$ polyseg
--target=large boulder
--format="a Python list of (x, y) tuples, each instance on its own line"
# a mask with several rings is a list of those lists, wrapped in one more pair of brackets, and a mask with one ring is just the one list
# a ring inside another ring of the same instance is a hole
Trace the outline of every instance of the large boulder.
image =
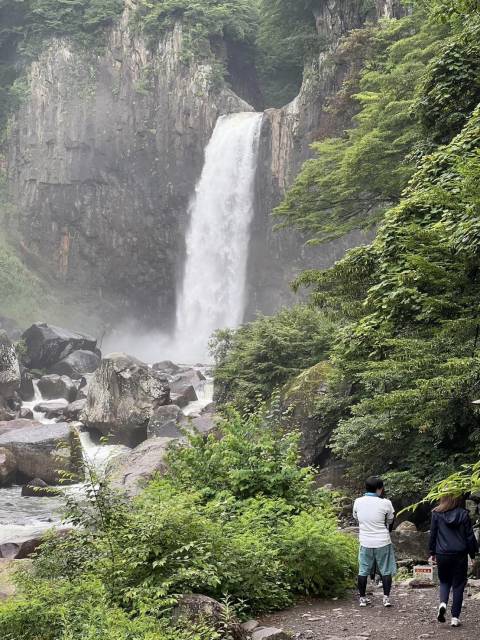
[(50, 419), (54, 419), (63, 417), (68, 406), (68, 401), (64, 399), (60, 399), (55, 401), (50, 401), (37, 404), (34, 408), (35, 412), (39, 412), (44, 414), (45, 418)]
[(129, 452), (116, 458), (107, 469), (107, 475), (111, 482), (112, 487), (124, 491), (130, 496), (134, 496), (157, 474), (162, 474), (166, 472), (167, 468), (165, 460), (168, 448), (173, 442), (178, 442), (178, 438), (171, 438), (164, 437), (160, 438), (152, 438), (142, 443)]
[(396, 557), (400, 560), (410, 560), (414, 563), (423, 563), (428, 559), (429, 555), (428, 545), (429, 543), (429, 532), (415, 531), (409, 527), (403, 527), (401, 525), (391, 533), (392, 541), (395, 548)]
[(71, 353), (51, 367), (50, 366), (49, 372), (64, 376), (68, 376), (72, 379), (78, 380), (82, 378), (85, 374), (92, 373), (100, 366), (101, 359), (97, 354), (91, 351), (83, 350), (76, 350)]
[[(81, 478), (83, 469), (81, 448), (76, 434), (66, 423), (44, 424), (33, 421), (21, 421), (29, 424), (25, 426), (6, 431), (0, 435), (0, 446), (12, 452), (15, 457), (19, 473), (27, 479), (39, 478), (48, 484), (56, 484), (63, 480), (62, 471), (72, 475), (72, 480), (77, 480)], [(22, 422), (18, 420), (14, 422)]]
[(206, 436), (206, 435), (217, 430), (217, 426), (214, 414), (207, 413), (201, 415), (190, 418), (188, 427), (189, 426), (191, 430), (195, 432)]
[(14, 454), (9, 450), (3, 447), (0, 447), (0, 486), (4, 486), (12, 482), (15, 476), (17, 469), (17, 463)]
[[(227, 631), (232, 640), (246, 640), (250, 637), (248, 633), (240, 622), (230, 617), (227, 630), (225, 630), (225, 620), (227, 616), (225, 605), (207, 596), (196, 594), (190, 594), (181, 596), (173, 610), (172, 615), (174, 620), (185, 619), (194, 622), (206, 621), (218, 630)], [(288, 639), (290, 636), (278, 636), (278, 640)]]
[(86, 406), (79, 418), (88, 429), (94, 429), (111, 438), (112, 442), (135, 446), (146, 439), (148, 422), (157, 408), (170, 403), (170, 391), (162, 376), (140, 361), (123, 353), (114, 353), (103, 359), (100, 366), (95, 373), (89, 387)]
[(8, 421), (0, 421), (0, 435), (9, 432), (29, 427), (34, 428), (41, 425), (41, 423), (35, 420), (31, 419), (16, 418)]
[(68, 421), (74, 421), (78, 420), (82, 412), (86, 406), (86, 399), (82, 398), (75, 401), (67, 406), (63, 412), (63, 414)]
[(14, 346), (8, 337), (5, 331), (0, 330), (0, 397), (7, 400), (13, 397), (20, 387), (21, 378), (19, 362), (17, 356)]
[[(288, 416), (288, 426), (301, 432), (301, 440), (300, 444), (303, 461), (309, 465), (324, 466), (330, 455), (328, 447), (331, 435), (341, 416), (343, 406), (340, 397), (337, 403), (320, 408), (322, 400), (328, 392), (328, 377), (332, 366), (327, 362), (321, 362), (316, 365), (304, 371), (282, 390), (282, 407)], [(345, 400), (348, 396), (349, 389), (345, 389)]]
[(63, 398), (69, 402), (73, 402), (76, 398), (77, 394), (77, 387), (69, 377), (65, 375), (50, 374), (41, 377), (38, 382), (38, 388), (44, 400), (57, 399)]
[(34, 378), (32, 374), (24, 367), (21, 367), (21, 380), (19, 390), (18, 392), (22, 401), (27, 402), (34, 400), (35, 395), (35, 391), (33, 382)]
[(54, 497), (60, 494), (59, 490), (49, 486), (48, 484), (39, 478), (35, 478), (27, 483), (28, 484), (22, 486), (21, 495), (23, 497)]
[(176, 376), (170, 384), (170, 388), (172, 395), (178, 405), (182, 407), (186, 406), (190, 402), (198, 400), (196, 390), (205, 379), (202, 373), (194, 369), (189, 369)]
[(26, 346), (26, 353), (24, 359), (25, 363), (28, 368), (40, 369), (47, 369), (56, 363), (65, 358), (71, 353), (78, 350), (95, 351), (96, 347), (96, 339), (90, 336), (69, 331), (65, 329), (44, 323), (35, 323), (23, 333), (22, 338)]
[(180, 372), (183, 368), (171, 361), (167, 360), (159, 362), (153, 364), (152, 367), (155, 371), (171, 376), (176, 374)]
[(147, 437), (150, 438), (158, 437), (179, 438), (183, 435), (181, 431), (182, 426), (186, 426), (187, 419), (181, 410), (177, 405), (165, 405), (156, 409), (149, 421), (147, 429)]
[[(26, 558), (32, 555), (44, 539), (46, 533), (45, 529), (39, 529), (37, 530), (29, 529), (23, 534), (15, 534), (11, 540), (3, 536), (0, 540), (0, 558), (12, 560), (18, 560)], [(64, 527), (55, 531), (55, 534), (60, 537), (64, 537), (70, 533), (71, 529)]]

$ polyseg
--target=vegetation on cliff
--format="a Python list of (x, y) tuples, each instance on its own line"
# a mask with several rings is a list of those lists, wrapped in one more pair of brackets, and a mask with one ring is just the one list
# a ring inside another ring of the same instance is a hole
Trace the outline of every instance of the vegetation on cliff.
[[(480, 376), (479, 264), (480, 164), (480, 73), (478, 50), (480, 43), (480, 8), (476, 2), (444, 3), (417, 3), (413, 16), (369, 29), (365, 35), (367, 54), (357, 85), (345, 88), (359, 104), (354, 126), (344, 138), (316, 143), (317, 157), (307, 163), (279, 211), (288, 225), (300, 228), (316, 242), (368, 217), (368, 211), (385, 212), (375, 240), (369, 246), (353, 249), (329, 271), (307, 271), (296, 280), (295, 288), (309, 287), (313, 309), (339, 323), (329, 356), (335, 372), (330, 376), (329, 402), (343, 402), (343, 415), (335, 430), (332, 444), (335, 455), (348, 463), (349, 472), (354, 479), (370, 473), (387, 473), (403, 491), (422, 492), (432, 478), (438, 478), (476, 457), (480, 433), (480, 418), (471, 402), (478, 397)], [(242, 355), (233, 339), (228, 361), (241, 361)], [(352, 391), (346, 404), (344, 395), (346, 384)], [(351, 34), (346, 47), (360, 36)], [(343, 392), (336, 396), (335, 383)]]

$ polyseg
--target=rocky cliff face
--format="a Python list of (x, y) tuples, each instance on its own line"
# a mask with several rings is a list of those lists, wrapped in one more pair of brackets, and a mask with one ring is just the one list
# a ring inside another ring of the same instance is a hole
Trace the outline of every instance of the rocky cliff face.
[[(13, 198), (18, 206), (17, 225), (25, 254), (79, 295), (96, 301), (109, 325), (132, 319), (152, 327), (168, 328), (174, 319), (177, 285), (182, 273), (189, 202), (202, 168), (204, 149), (219, 115), (252, 108), (230, 89), (219, 88), (211, 65), (182, 62), (182, 32), (179, 25), (153, 51), (128, 29), (128, 11), (111, 34), (104, 54), (81, 52), (66, 41), (54, 41), (31, 70), (30, 94), (14, 119), (10, 135), (9, 175)], [(339, 89), (346, 68), (332, 61), (341, 39), (350, 29), (361, 26), (366, 17), (364, 0), (319, 0), (315, 18), (325, 48), (306, 70), (300, 95), (283, 109), (268, 109), (264, 119), (256, 184), (257, 207), (250, 250), (247, 316), (257, 311), (269, 313), (291, 300), (288, 283), (305, 266), (328, 267), (349, 248), (366, 240), (360, 231), (319, 248), (305, 247), (304, 239), (291, 232), (273, 233), (270, 212), (279, 202), (310, 152), (310, 144), (323, 128), (334, 134), (346, 125), (324, 114), (325, 99)], [(261, 101), (255, 77), (249, 81), (248, 62), (240, 51), (228, 51), (225, 43), (212, 43), (217, 56), (226, 60), (231, 86), (255, 105)], [(377, 0), (376, 16), (393, 16), (399, 10), (395, 0)]]
[(274, 232), (270, 213), (280, 202), (299, 171), (303, 162), (311, 156), (310, 144), (321, 135), (333, 136), (341, 134), (350, 121), (325, 111), (326, 100), (340, 89), (349, 64), (336, 56), (341, 40), (350, 30), (361, 27), (366, 20), (399, 17), (406, 11), (398, 0), (376, 0), (375, 7), (368, 8), (363, 0), (318, 0), (318, 5), (314, 13), (319, 39), (324, 44), (320, 53), (306, 68), (300, 93), (292, 102), (281, 109), (267, 109), (263, 124), (257, 181), (257, 210), (250, 250), (249, 301), (248, 315), (253, 316), (257, 310), (267, 314), (293, 299), (288, 283), (305, 268), (325, 269), (342, 257), (347, 249), (364, 243), (372, 239), (372, 232), (353, 232), (338, 240), (314, 247), (305, 245), (306, 239), (291, 230)]
[(143, 40), (130, 34), (127, 15), (110, 36), (104, 55), (88, 55), (64, 41), (54, 41), (31, 71), (30, 95), (14, 119), (10, 141), (9, 174), (13, 197), (18, 206), (18, 225), (25, 250), (43, 261), (47, 269), (72, 288), (98, 300), (98, 305), (110, 310), (112, 324), (130, 317), (152, 324), (168, 326), (174, 313), (176, 284), (183, 261), (185, 228), (189, 201), (203, 164), (203, 152), (219, 114), (252, 109), (229, 89), (215, 89), (214, 71), (208, 64), (185, 65), (182, 61), (182, 32), (179, 26), (162, 41), (155, 52), (150, 51)]

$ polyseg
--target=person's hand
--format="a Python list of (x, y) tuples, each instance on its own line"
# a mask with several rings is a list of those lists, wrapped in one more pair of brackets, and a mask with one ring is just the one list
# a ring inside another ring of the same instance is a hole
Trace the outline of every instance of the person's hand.
[(436, 557), (435, 555), (431, 555), (428, 561), (430, 565), (432, 565), (436, 564)]

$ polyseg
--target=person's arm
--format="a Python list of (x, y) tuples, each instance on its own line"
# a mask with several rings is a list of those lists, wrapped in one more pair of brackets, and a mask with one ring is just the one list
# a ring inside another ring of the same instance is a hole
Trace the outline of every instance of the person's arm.
[(357, 504), (357, 503), (356, 499), (353, 506), (353, 518), (358, 522)]
[(429, 546), (429, 550), (431, 558), (434, 559), (436, 555), (436, 547), (438, 531), (438, 520), (435, 513), (432, 513), (431, 527), (430, 531)]
[(474, 533), (472, 522), (468, 512), (466, 512), (464, 522), (468, 553), (471, 559), (474, 560), (477, 553), (478, 553), (479, 549), (478, 543)]
[(393, 505), (390, 500), (387, 500), (388, 506), (388, 508), (386, 516), (386, 520), (387, 528), (389, 529), (390, 533), (393, 529), (395, 518), (395, 513)]

